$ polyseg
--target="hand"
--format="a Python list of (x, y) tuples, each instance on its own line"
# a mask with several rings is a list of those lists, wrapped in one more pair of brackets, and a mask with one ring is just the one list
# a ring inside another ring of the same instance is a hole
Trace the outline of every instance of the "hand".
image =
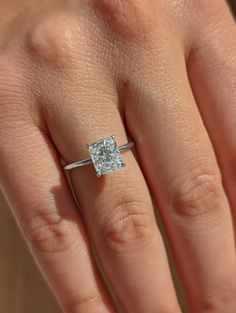
[[(177, 313), (181, 311), (173, 284), (162, 237), (156, 222), (150, 192), (158, 206), (176, 265), (183, 283), (189, 310), (193, 313), (234, 313), (236, 309), (236, 262), (233, 220), (236, 216), (235, 171), (236, 149), (236, 27), (224, 0), (185, 0), (173, 1), (155, 0), (25, 1), (11, 1), (1, 0), (0, 44), (0, 185), (10, 204), (33, 253), (38, 263), (66, 313), (111, 313), (116, 311), (95, 263), (90, 242), (92, 242), (103, 270), (126, 313)], [(78, 203), (76, 203), (61, 165), (60, 157), (67, 163), (89, 157), (85, 144), (115, 134), (119, 145), (125, 144), (129, 135), (135, 142), (137, 159), (130, 150), (122, 154), (126, 167), (97, 179), (92, 165), (71, 171), (70, 180)]]

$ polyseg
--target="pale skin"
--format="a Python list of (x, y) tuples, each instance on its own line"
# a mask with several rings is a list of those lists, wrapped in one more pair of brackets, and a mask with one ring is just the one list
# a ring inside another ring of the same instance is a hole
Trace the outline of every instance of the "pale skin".
[[(0, 185), (11, 207), (34, 256), (65, 313), (114, 313), (116, 310), (94, 260), (91, 241), (95, 249), (104, 273), (126, 313), (181, 313), (162, 237), (156, 222), (154, 211), (159, 211), (169, 243), (171, 252), (185, 292), (189, 313), (236, 313), (236, 256), (233, 224), (236, 217), (235, 169), (236, 151), (236, 26), (224, 0), (75, 0), (59, 1), (0, 0)], [(137, 158), (130, 150), (121, 154), (127, 167), (97, 178), (92, 165), (71, 171), (71, 182), (74, 192), (74, 198), (61, 165), (61, 159), (68, 163), (88, 157), (86, 144), (116, 134), (118, 144), (123, 145), (130, 137), (135, 141)]]

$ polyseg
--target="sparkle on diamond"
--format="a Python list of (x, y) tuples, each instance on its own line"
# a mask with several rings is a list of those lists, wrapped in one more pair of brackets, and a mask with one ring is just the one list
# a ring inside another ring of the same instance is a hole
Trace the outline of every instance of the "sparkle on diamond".
[(125, 166), (125, 165), (120, 155), (120, 152), (118, 147), (116, 143), (115, 136), (112, 136), (102, 139), (90, 144), (88, 144), (88, 148), (95, 168), (97, 175), (98, 176), (102, 176), (100, 175), (105, 174)]

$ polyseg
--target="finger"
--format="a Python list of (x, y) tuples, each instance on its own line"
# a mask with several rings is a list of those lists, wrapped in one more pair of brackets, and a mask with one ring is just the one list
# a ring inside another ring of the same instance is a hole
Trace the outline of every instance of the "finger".
[[(167, 48), (163, 54), (168, 63), (164, 70), (165, 74), (159, 70), (159, 64), (156, 60), (152, 60), (154, 77), (145, 74), (147, 64), (145, 64), (143, 79), (144, 86), (148, 86), (149, 94), (131, 98), (126, 107), (126, 118), (130, 133), (135, 139), (137, 146), (137, 150), (146, 178), (159, 206), (173, 250), (176, 261), (184, 284), (191, 312), (235, 312), (236, 305), (235, 300), (236, 284), (234, 278), (236, 274), (235, 255), (232, 225), (229, 206), (222, 186), (220, 174), (210, 142), (193, 98), (186, 73), (184, 55), (177, 44), (174, 49)], [(149, 80), (158, 81), (158, 85), (150, 86)]]
[[(86, 223), (102, 265), (106, 274), (121, 302), (127, 312), (179, 312), (178, 306), (170, 274), (164, 246), (156, 224), (150, 196), (142, 174), (131, 151), (122, 154), (126, 167), (98, 178), (92, 166), (76, 169), (71, 172), (72, 182)], [(88, 152), (86, 148), (86, 143), (90, 143), (108, 136), (112, 133), (116, 134), (116, 139), (119, 145), (124, 144), (127, 140), (120, 116), (114, 104), (114, 98), (107, 96), (114, 92), (108, 91), (96, 97), (96, 104), (87, 116), (86, 125), (78, 119), (76, 124), (72, 123), (65, 128), (63, 110), (57, 110), (57, 123), (54, 118), (55, 114), (49, 114), (48, 121), (49, 125), (55, 125), (50, 129), (51, 135), (63, 158), (68, 162), (74, 161), (88, 157)], [(90, 100), (92, 104), (95, 98), (93, 85), (90, 88), (88, 102), (84, 103), (85, 112), (82, 108), (66, 106), (68, 115), (79, 116), (85, 116)], [(64, 94), (65, 103), (71, 103), (70, 95)], [(77, 87), (77, 95), (83, 95), (83, 88)], [(102, 81), (101, 76), (98, 81), (105, 87), (110, 85)], [(82, 102), (78, 96), (78, 103)]]
[(198, 39), (194, 44), (188, 63), (189, 67), (189, 74), (194, 94), (203, 119), (210, 136), (216, 152), (223, 176), (225, 188), (229, 197), (234, 217), (236, 223), (236, 204), (235, 181), (236, 176), (235, 171), (236, 147), (236, 131), (235, 133), (236, 122), (236, 27), (232, 17), (226, 4), (222, 3), (219, 7), (219, 5), (214, 8), (215, 18), (203, 28)]
[(45, 134), (41, 133), (36, 127), (21, 121), (10, 123), (1, 119), (0, 136), (0, 161), (1, 167), (0, 184), (15, 214), (36, 259), (65, 311), (69, 313), (95, 312), (108, 313), (114, 312), (109, 299), (92, 260), (88, 240), (66, 181), (59, 166), (58, 158), (53, 146)]

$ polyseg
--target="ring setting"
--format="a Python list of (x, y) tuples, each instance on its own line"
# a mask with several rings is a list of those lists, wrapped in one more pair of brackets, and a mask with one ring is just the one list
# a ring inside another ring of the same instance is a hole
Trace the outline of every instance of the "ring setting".
[(126, 166), (122, 159), (121, 154), (122, 150), (130, 149), (134, 146), (134, 142), (129, 142), (122, 146), (118, 146), (116, 142), (115, 135), (110, 136), (86, 145), (89, 151), (90, 157), (86, 159), (69, 164), (65, 165), (63, 168), (64, 170), (68, 170), (89, 164), (93, 163), (97, 176), (99, 177), (103, 175), (119, 169)]

